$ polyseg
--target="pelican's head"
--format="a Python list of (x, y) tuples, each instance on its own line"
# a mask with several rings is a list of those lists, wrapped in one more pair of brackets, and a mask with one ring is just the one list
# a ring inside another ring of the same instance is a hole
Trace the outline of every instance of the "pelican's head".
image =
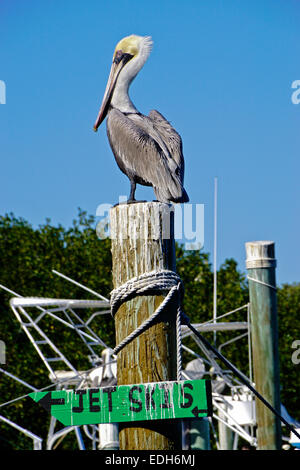
[(127, 93), (128, 87), (146, 61), (151, 51), (152, 45), (152, 39), (148, 36), (144, 36), (131, 35), (120, 40), (116, 47), (113, 55), (113, 59), (109, 77), (100, 110), (93, 129), (96, 131), (106, 116), (117, 85), (123, 86), (123, 88)]

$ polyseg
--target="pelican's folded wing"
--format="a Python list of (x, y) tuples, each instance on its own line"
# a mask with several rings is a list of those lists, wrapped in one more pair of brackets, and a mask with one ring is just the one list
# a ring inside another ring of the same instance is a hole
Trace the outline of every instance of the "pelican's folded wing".
[(177, 132), (172, 126), (169, 121), (167, 121), (163, 115), (155, 110), (149, 112), (149, 117), (152, 121), (154, 126), (161, 136), (167, 147), (169, 152), (179, 168), (179, 170), (183, 185), (184, 177), (184, 161), (182, 144), (182, 140), (180, 136)]
[(107, 131), (110, 144), (120, 169), (130, 178), (141, 184), (147, 184), (152, 185), (158, 200), (165, 202), (174, 201), (179, 202), (185, 194), (180, 177), (176, 172), (171, 171), (166, 155), (154, 138), (133, 120), (116, 109), (112, 109), (109, 113), (107, 121)]

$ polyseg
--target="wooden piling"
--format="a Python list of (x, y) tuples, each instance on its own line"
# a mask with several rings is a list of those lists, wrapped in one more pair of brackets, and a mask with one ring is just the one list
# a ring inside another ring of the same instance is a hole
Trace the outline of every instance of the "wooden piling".
[[(173, 211), (170, 205), (157, 202), (146, 202), (148, 203), (121, 204), (112, 208), (110, 214), (113, 282), (114, 288), (118, 288), (132, 278), (154, 270), (166, 269), (175, 271), (175, 253)], [(143, 383), (176, 380), (176, 326), (175, 321), (176, 307), (172, 306), (163, 318), (158, 319), (156, 323), (126, 346), (118, 353), (117, 366), (117, 379), (118, 385)], [(181, 449), (181, 428), (179, 420), (154, 420), (142, 422), (124, 423), (119, 425), (120, 450), (166, 450)], [(148, 318), (157, 308), (163, 300), (164, 296), (139, 296), (121, 305), (115, 316), (116, 341), (117, 345)]]
[[(246, 265), (248, 272), (250, 305), (251, 309), (251, 327), (254, 380), (256, 389), (280, 414), (280, 392), (278, 338), (277, 311), (276, 280), (275, 272), (276, 264), (274, 242), (265, 241), (246, 242)], [(257, 440), (258, 439), (258, 450), (281, 450), (281, 422), (261, 401), (256, 399)]]

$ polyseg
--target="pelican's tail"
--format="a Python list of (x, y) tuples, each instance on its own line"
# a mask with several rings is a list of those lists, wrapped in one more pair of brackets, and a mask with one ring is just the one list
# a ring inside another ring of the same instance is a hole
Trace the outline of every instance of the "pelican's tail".
[(189, 197), (187, 193), (183, 187), (181, 186), (176, 188), (177, 190), (176, 192), (174, 191), (171, 193), (169, 189), (166, 186), (162, 188), (153, 187), (157, 200), (161, 202), (168, 203), (172, 202), (177, 203), (184, 203), (189, 202)]
[(185, 189), (182, 186), (182, 194), (179, 198), (171, 199), (172, 202), (179, 203), (185, 203), (189, 202), (189, 197)]

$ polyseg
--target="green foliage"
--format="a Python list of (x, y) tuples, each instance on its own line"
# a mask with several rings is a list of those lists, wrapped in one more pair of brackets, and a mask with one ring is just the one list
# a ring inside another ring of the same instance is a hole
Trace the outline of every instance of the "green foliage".
[[(94, 218), (79, 210), (78, 218), (74, 220), (71, 228), (67, 229), (61, 226), (54, 227), (48, 219), (44, 225), (34, 228), (26, 221), (11, 214), (0, 217), (0, 283), (10, 289), (24, 296), (79, 299), (94, 297), (78, 287), (53, 274), (52, 269), (59, 271), (107, 297), (112, 288), (110, 239), (100, 240), (96, 234)], [(300, 338), (299, 318), (300, 300), (300, 284), (296, 285), (285, 285), (278, 291), (279, 340), (281, 367), (282, 400), (292, 416), (300, 420), (299, 391), (299, 366), (292, 363), (292, 342)], [(51, 382), (43, 364), (15, 318), (9, 306), (11, 295), (0, 288), (0, 338), (6, 342), (6, 370), (40, 389)], [(213, 316), (213, 273), (208, 254), (200, 251), (185, 251), (182, 246), (176, 245), (177, 270), (185, 285), (184, 310), (191, 320), (198, 323), (211, 320)], [(239, 270), (235, 260), (227, 259), (217, 272), (217, 312), (218, 316), (238, 308), (248, 303), (248, 287), (245, 277)], [(49, 416), (40, 406), (34, 406), (30, 399), (26, 398), (0, 409), (0, 413), (20, 425), (45, 438), (47, 433), (49, 422)], [(48, 322), (44, 329), (48, 335), (55, 334), (56, 343), (63, 347), (66, 354), (78, 368), (90, 368), (82, 349), (70, 331), (55, 327), (55, 323)], [(248, 373), (248, 360), (247, 337), (222, 348), (222, 353), (247, 375)], [(1, 424), (0, 449), (32, 449), (32, 441), (6, 425)], [(29, 392), (25, 387), (1, 374), (0, 391), (0, 402), (3, 403)], [(113, 320), (109, 316), (97, 326), (97, 333), (109, 346), (115, 345)], [(243, 309), (219, 321), (247, 321), (247, 310)], [(217, 345), (222, 344), (242, 332), (217, 333)], [(59, 448), (72, 449), (72, 439), (68, 435)], [(213, 340), (212, 334), (207, 334), (208, 340)], [(195, 350), (195, 345), (190, 338), (191, 347)], [(186, 361), (193, 358), (186, 356)]]
[[(108, 239), (99, 240), (96, 235), (94, 217), (88, 217), (84, 211), (79, 211), (78, 219), (74, 220), (72, 228), (66, 230), (62, 226), (54, 227), (48, 221), (36, 229), (21, 218), (16, 218), (11, 214), (0, 217), (0, 283), (11, 290), (23, 296), (30, 296), (77, 299), (94, 297), (75, 285), (68, 282), (52, 273), (52, 269), (59, 271), (107, 297), (112, 288), (110, 243)], [(50, 380), (43, 364), (13, 314), (9, 306), (9, 300), (13, 296), (0, 288), (0, 338), (6, 343), (6, 370), (37, 388), (50, 384)], [(5, 407), (1, 410), (4, 416), (38, 435), (46, 435), (49, 417), (40, 407), (33, 406), (31, 399), (27, 398)], [(91, 368), (71, 331), (64, 328), (55, 329), (55, 323), (48, 322), (43, 331), (51, 338), (55, 333), (55, 344), (62, 346), (67, 357), (79, 368)], [(13, 442), (16, 449), (31, 448), (32, 444), (31, 440), (11, 428), (1, 424), (1, 430), (0, 447), (11, 448)], [(30, 390), (1, 374), (1, 404), (29, 392)], [(98, 327), (97, 334), (109, 345), (114, 346), (114, 327), (112, 318), (108, 314)]]
[(300, 283), (296, 284), (284, 284), (278, 291), (278, 310), (280, 365), (281, 399), (290, 415), (295, 418), (300, 422), (300, 364), (293, 363), (292, 359), (292, 355), (295, 350), (292, 345), (295, 340), (300, 340)]
[[(184, 252), (183, 247), (177, 247), (177, 271), (184, 283), (185, 289), (184, 306), (184, 310), (193, 323), (203, 323), (213, 319), (213, 275), (211, 263), (209, 261), (209, 254), (196, 251), (190, 251)], [(228, 258), (220, 268), (217, 274), (217, 316), (223, 315), (248, 303), (248, 287), (243, 274), (238, 271), (236, 261)], [(248, 375), (248, 356), (247, 339), (232, 343), (222, 351), (239, 369)], [(225, 317), (219, 321), (247, 321), (247, 308), (235, 313), (233, 317), (231, 316)], [(234, 333), (230, 332), (221, 332), (217, 334), (217, 344), (221, 345), (233, 338)], [(208, 333), (206, 338), (212, 342), (214, 338), (212, 333)], [(196, 345), (190, 340), (189, 345), (192, 349)], [(244, 332), (237, 332), (236, 336)]]

